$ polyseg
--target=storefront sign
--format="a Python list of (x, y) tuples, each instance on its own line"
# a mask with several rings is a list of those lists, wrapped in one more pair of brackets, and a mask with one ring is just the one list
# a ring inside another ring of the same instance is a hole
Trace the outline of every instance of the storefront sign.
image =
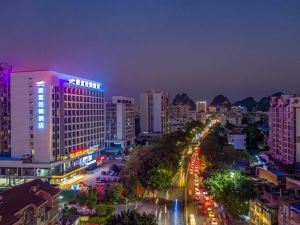
[(84, 148), (80, 148), (73, 150), (70, 154), (70, 158), (75, 158), (80, 157), (89, 153), (91, 153), (99, 149), (99, 146), (97, 145), (90, 147), (86, 149)]

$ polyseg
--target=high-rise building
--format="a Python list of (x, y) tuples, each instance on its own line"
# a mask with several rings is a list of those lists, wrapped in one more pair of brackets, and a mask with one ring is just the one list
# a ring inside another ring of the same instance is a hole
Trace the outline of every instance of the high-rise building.
[(169, 126), (170, 132), (171, 132), (183, 129), (183, 128), (186, 124), (186, 123), (196, 120), (196, 113), (192, 108), (190, 105), (170, 105), (169, 108)]
[(207, 102), (205, 101), (197, 101), (196, 104), (196, 112), (207, 112)]
[(135, 134), (135, 110), (134, 99), (132, 98), (120, 96), (113, 96), (111, 102), (106, 102), (106, 147), (116, 147), (124, 149), (127, 149), (134, 144)]
[(8, 175), (32, 177), (46, 177), (51, 178), (54, 183), (66, 178), (88, 167), (89, 165), (96, 164), (96, 159), (100, 156), (100, 152), (104, 147), (105, 134), (104, 125), (104, 95), (101, 83), (51, 71), (32, 71), (30, 72), (16, 72), (11, 74), (11, 161), (1, 161), (0, 168), (0, 175)]
[(10, 113), (10, 80), (11, 66), (6, 64), (0, 64), (0, 155), (4, 155), (8, 156), (10, 154), (11, 146), (11, 140)]
[(280, 97), (272, 97), (270, 102), (269, 115), (269, 143), (271, 155), (276, 159), (286, 164), (292, 164), (296, 162), (300, 162), (300, 96), (294, 95), (283, 95)]
[(167, 92), (161, 91), (150, 90), (150, 91), (145, 92), (140, 95), (140, 116), (141, 132), (148, 133), (167, 133), (169, 132), (168, 125), (168, 114), (169, 96)]

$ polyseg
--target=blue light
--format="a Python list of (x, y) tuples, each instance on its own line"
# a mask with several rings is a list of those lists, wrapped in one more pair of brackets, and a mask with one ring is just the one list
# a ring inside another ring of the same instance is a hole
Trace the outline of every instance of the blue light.
[(38, 113), (37, 117), (38, 127), (39, 129), (43, 129), (45, 126), (45, 107), (45, 101), (44, 103), (45, 97), (44, 95), (45, 91), (45, 83), (44, 81), (40, 81), (35, 84), (38, 86), (37, 91), (38, 95), (37, 96), (37, 115)]

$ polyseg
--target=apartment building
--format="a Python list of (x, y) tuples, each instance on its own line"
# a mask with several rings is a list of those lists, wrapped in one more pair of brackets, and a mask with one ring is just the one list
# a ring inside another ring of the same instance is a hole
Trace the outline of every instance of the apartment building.
[(10, 122), (11, 118), (10, 101), (10, 75), (12, 68), (10, 65), (6, 64), (0, 64), (0, 156), (9, 156), (11, 149), (11, 131)]
[(127, 149), (134, 145), (135, 137), (135, 108), (134, 99), (129, 97), (119, 96), (113, 96), (111, 102), (106, 102), (106, 147), (115, 147), (123, 149)]
[(169, 112), (168, 108), (169, 104), (169, 94), (163, 91), (150, 90), (150, 91), (145, 92), (140, 95), (140, 120), (141, 132), (146, 133), (159, 133), (161, 134), (169, 132), (168, 122), (169, 116)]
[(300, 97), (297, 95), (283, 95), (280, 97), (272, 97), (270, 102), (269, 115), (269, 144), (271, 156), (281, 162), (285, 164), (293, 164), (300, 161)]

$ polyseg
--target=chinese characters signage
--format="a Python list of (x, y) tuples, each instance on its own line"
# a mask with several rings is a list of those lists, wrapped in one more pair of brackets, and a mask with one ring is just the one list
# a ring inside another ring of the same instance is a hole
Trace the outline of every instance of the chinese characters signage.
[(45, 83), (44, 81), (40, 81), (36, 83), (37, 87), (37, 121), (38, 127), (39, 129), (43, 129), (45, 126)]
[(90, 147), (86, 149), (84, 148), (80, 148), (73, 150), (70, 154), (70, 158), (75, 158), (80, 157), (84, 155), (95, 151), (99, 149), (99, 146), (97, 145)]
[(102, 84), (100, 83), (94, 82), (78, 79), (69, 79), (68, 83), (71, 84), (75, 84), (73, 85), (84, 87), (98, 89), (100, 90), (102, 88)]

